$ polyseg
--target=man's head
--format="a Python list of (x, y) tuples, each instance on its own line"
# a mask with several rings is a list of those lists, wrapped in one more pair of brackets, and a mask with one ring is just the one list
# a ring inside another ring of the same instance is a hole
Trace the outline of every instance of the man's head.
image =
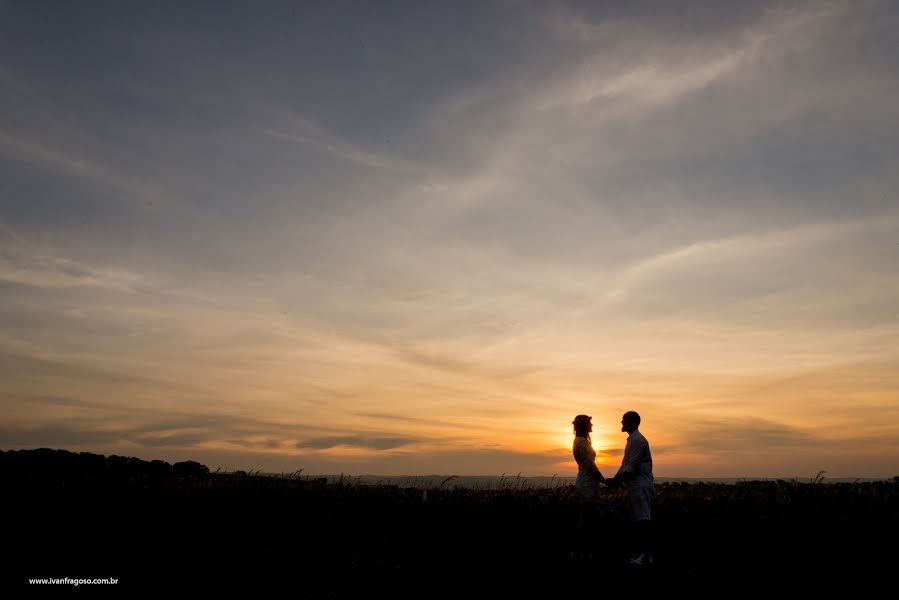
[(623, 416), (621, 422), (623, 432), (632, 433), (638, 429), (641, 421), (640, 415), (634, 411), (627, 411)]

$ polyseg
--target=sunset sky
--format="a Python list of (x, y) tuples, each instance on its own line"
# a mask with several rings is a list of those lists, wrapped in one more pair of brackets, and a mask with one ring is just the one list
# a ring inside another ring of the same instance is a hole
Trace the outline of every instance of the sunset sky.
[(192, 459), (216, 468), (314, 473), (574, 475), (571, 420), (578, 413), (592, 414), (600, 469), (614, 475), (626, 440), (618, 422), (626, 409), (641, 413), (659, 477), (899, 476), (899, 7), (893, 2), (674, 2), (62, 2), (0, 0), (0, 449), (55, 448), (174, 461)]

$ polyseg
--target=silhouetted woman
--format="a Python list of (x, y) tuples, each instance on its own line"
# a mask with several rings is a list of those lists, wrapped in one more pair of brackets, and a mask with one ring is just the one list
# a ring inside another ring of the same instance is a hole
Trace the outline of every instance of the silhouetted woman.
[(577, 529), (577, 544), (573, 557), (579, 558), (592, 557), (592, 547), (598, 532), (599, 487), (604, 478), (595, 463), (595, 453), (590, 438), (592, 427), (591, 417), (587, 415), (577, 415), (573, 422), (575, 436), (573, 446), (573, 452), (574, 458), (578, 465), (578, 473), (575, 486), (581, 500), (580, 516)]

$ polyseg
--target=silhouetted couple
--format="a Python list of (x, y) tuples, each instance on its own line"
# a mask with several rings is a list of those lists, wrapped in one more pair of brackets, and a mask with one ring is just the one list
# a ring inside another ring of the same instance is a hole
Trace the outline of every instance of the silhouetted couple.
[(573, 454), (578, 466), (578, 474), (575, 485), (581, 499), (581, 511), (578, 526), (576, 557), (592, 557), (592, 546), (598, 534), (599, 488), (601, 483), (611, 488), (624, 487), (627, 493), (627, 506), (633, 525), (635, 546), (638, 551), (636, 557), (630, 560), (631, 564), (639, 566), (649, 565), (653, 563), (651, 532), (651, 506), (653, 487), (652, 459), (648, 441), (638, 430), (641, 420), (638, 413), (631, 411), (624, 413), (621, 422), (621, 431), (629, 433), (620, 469), (612, 479), (604, 478), (595, 463), (596, 454), (590, 439), (592, 428), (591, 416), (578, 414), (573, 421), (575, 437), (573, 447)]

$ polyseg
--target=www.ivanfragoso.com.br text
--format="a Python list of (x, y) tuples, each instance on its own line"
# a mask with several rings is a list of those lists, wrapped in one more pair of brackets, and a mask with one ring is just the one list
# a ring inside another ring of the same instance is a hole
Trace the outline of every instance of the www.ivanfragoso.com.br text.
[(36, 579), (28, 578), (29, 584), (69, 585), (77, 586), (80, 585), (92, 585), (97, 584), (104, 585), (113, 585), (118, 583), (118, 579), (114, 578), (76, 579), (65, 577), (67, 578), (38, 578)]

